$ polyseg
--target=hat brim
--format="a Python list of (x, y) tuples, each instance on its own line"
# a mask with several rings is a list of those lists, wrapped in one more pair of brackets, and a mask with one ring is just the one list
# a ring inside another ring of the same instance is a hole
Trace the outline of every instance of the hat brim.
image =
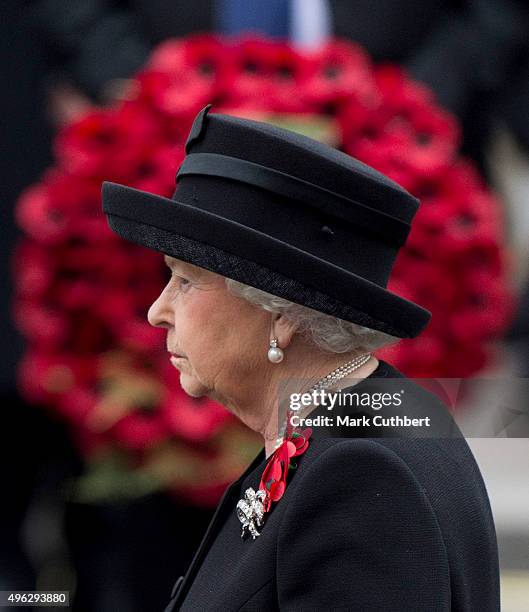
[(131, 242), (152, 249), (321, 312), (402, 338), (413, 338), (419, 335), (431, 319), (430, 311), (385, 289), (374, 283), (273, 237), (205, 210), (171, 199), (112, 182), (103, 182), (102, 203), (110, 228), (119, 235)]

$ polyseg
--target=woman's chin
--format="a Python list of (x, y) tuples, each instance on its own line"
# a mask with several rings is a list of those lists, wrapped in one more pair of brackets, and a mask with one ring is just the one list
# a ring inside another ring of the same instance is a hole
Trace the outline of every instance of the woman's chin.
[(180, 385), (183, 390), (190, 396), (195, 398), (199, 398), (205, 396), (208, 390), (204, 385), (193, 376), (181, 371), (180, 376)]

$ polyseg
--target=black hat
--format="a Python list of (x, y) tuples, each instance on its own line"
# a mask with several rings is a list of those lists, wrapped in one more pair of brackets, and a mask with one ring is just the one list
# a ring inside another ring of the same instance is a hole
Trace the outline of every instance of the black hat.
[(432, 318), (429, 311), (387, 290), (386, 286), (399, 249), (406, 240), (420, 201), (384, 175), (346, 154), (312, 139), (273, 125), (211, 112), (208, 104), (195, 118), (185, 148), (187, 154), (177, 173), (177, 188), (171, 199), (110, 182), (102, 183), (103, 209), (111, 229), (126, 239), (324, 313), (399, 337), (416, 337)]

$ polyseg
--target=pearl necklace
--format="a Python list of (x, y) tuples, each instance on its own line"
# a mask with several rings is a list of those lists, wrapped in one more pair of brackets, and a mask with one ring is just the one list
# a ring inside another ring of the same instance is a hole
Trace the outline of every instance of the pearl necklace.
[[(328, 388), (334, 384), (334, 383), (343, 378), (366, 363), (371, 357), (371, 353), (366, 353), (355, 358), (343, 364), (315, 383), (307, 392), (308, 393)], [(274, 449), (275, 450), (283, 443), (284, 435), (287, 427), (288, 415), (287, 415), (278, 433), (278, 435)]]

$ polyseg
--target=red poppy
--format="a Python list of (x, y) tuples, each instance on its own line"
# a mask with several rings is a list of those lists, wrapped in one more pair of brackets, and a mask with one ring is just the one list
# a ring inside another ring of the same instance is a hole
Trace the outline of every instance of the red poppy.
[(298, 428), (294, 428), (289, 424), (285, 437), (282, 443), (274, 452), (269, 459), (263, 472), (259, 486), (259, 488), (267, 492), (266, 498), (263, 503), (265, 512), (269, 510), (271, 503), (279, 500), (283, 495), (286, 488), (289, 470), (292, 466), (290, 460), (294, 457), (301, 455), (307, 450), (312, 430), (311, 428), (306, 428), (302, 430)]

